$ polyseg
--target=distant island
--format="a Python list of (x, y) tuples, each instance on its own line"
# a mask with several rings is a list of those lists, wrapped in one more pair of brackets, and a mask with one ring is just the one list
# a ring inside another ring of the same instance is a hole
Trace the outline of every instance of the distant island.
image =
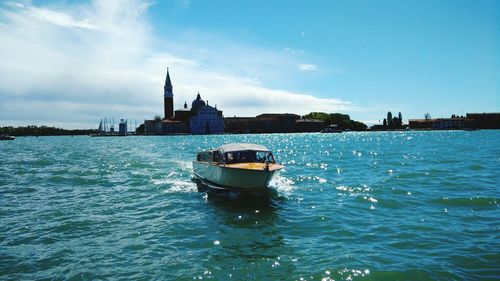
[[(409, 124), (403, 124), (401, 114), (394, 118), (389, 111), (383, 124), (370, 127), (359, 121), (352, 120), (348, 114), (336, 113), (312, 112), (303, 116), (289, 113), (277, 114), (261, 114), (255, 117), (223, 117), (223, 131), (217, 133), (228, 133), (232, 134), (245, 133), (286, 133), (319, 132), (326, 128), (333, 127), (340, 131), (382, 131), (405, 130), (465, 130), (488, 129), (500, 129), (500, 113), (469, 113), (465, 116), (453, 115), (449, 118), (431, 118), (430, 114), (426, 114), (424, 119), (409, 119)], [(27, 125), (29, 126), (14, 127), (10, 126), (0, 127), (0, 134), (15, 136), (53, 136), (76, 135), (93, 135), (103, 133), (98, 129), (67, 129), (45, 126)], [(159, 131), (145, 132), (145, 124), (140, 124), (132, 134), (139, 135), (168, 135), (173, 133)], [(166, 122), (158, 116), (153, 122)]]
[(195, 99), (191, 102), (191, 107), (186, 100), (182, 107), (174, 111), (174, 94), (172, 82), (168, 68), (163, 89), (163, 116), (157, 115), (152, 119), (147, 120), (136, 129), (136, 134), (153, 135), (192, 134), (248, 133), (289, 133), (312, 132), (319, 132), (326, 128), (331, 127), (337, 130), (348, 130), (359, 131), (366, 130), (367, 126), (361, 122), (357, 121), (351, 120), (349, 115), (338, 113), (313, 112), (303, 116), (292, 113), (263, 113), (254, 117), (248, 116), (241, 116), (225, 117), (221, 109), (214, 105), (209, 105), (208, 100), (203, 100), (200, 93), (198, 92)]
[(453, 115), (448, 118), (431, 118), (430, 114), (426, 113), (423, 119), (409, 119), (408, 124), (404, 124), (401, 111), (396, 116), (389, 111), (381, 124), (370, 127), (359, 121), (352, 120), (348, 114), (338, 113), (312, 112), (303, 116), (292, 113), (264, 113), (253, 117), (245, 116), (224, 117), (222, 109), (209, 105), (208, 100), (203, 100), (199, 92), (189, 108), (187, 100), (179, 109), (174, 110), (174, 91), (168, 68), (163, 89), (163, 116), (157, 115), (152, 119), (146, 120), (140, 126), (135, 125), (132, 132), (128, 132), (128, 126), (127, 119), (121, 119), (119, 126), (119, 132), (114, 131), (114, 118), (102, 118), (98, 129), (80, 129), (68, 130), (54, 127), (30, 125), (23, 127), (0, 127), (0, 134), (16, 136), (40, 136), (73, 135), (111, 136), (140, 135), (166, 135), (189, 134), (218, 134), (227, 133), (232, 134), (289, 133), (322, 132), (361, 131), (425, 130), (465, 130), (488, 129), (500, 129), (500, 113), (468, 113), (464, 116)]
[(391, 112), (389, 111), (386, 118), (383, 119), (383, 125), (373, 125), (370, 129), (374, 131), (409, 130), (467, 130), (490, 129), (500, 129), (500, 113), (468, 113), (464, 116), (452, 114), (450, 117), (432, 118), (429, 113), (424, 114), (424, 118), (420, 119), (409, 119), (407, 124), (403, 124), (401, 112), (399, 112), (398, 116), (393, 116)]

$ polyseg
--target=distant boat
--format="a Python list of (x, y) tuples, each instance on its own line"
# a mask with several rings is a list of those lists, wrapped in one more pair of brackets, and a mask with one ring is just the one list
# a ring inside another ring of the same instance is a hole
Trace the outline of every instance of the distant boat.
[(16, 138), (15, 136), (11, 136), (7, 134), (0, 134), (0, 140), (15, 140)]
[(329, 127), (325, 128), (322, 130), (321, 129), (321, 133), (341, 133), (344, 131), (341, 129), (337, 127), (339, 126), (335, 125), (330, 125)]
[[(101, 119), (99, 125), (98, 129), (99, 133), (89, 135), (92, 137), (107, 137), (122, 136), (126, 136), (126, 131), (125, 134), (117, 134), (114, 130), (114, 126), (113, 124), (109, 125), (110, 121), (111, 123), (111, 118), (108, 122), (107, 118), (103, 118), (105, 119)], [(125, 125), (126, 127), (126, 122)], [(108, 129), (109, 127), (109, 131)]]
[(197, 158), (193, 163), (193, 169), (195, 177), (208, 186), (217, 189), (232, 190), (244, 192), (257, 192), (265, 190), (268, 186), (270, 181), (276, 172), (285, 167), (276, 163), (272, 152), (265, 147), (260, 145), (247, 143), (234, 143), (220, 146), (216, 149), (204, 151), (197, 154)]

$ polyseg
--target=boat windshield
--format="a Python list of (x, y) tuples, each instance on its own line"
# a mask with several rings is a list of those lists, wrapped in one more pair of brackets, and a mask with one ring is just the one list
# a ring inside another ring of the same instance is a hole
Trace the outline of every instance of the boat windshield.
[(219, 151), (205, 151), (197, 154), (197, 161), (206, 162), (213, 162), (220, 163), (224, 160)]
[(197, 161), (210, 162), (214, 161), (213, 160), (213, 152), (211, 151), (203, 151), (205, 152), (198, 153), (197, 157)]
[(225, 153), (225, 159), (227, 164), (240, 163), (254, 162), (267, 163), (275, 163), (274, 158), (271, 152), (265, 151), (255, 151), (249, 150), (247, 151), (238, 151)]

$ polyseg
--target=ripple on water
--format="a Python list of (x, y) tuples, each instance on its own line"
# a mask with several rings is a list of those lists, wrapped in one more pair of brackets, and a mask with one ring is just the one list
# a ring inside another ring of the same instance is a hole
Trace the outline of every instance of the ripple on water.
[[(497, 131), (472, 132), (378, 132), (331, 134), (286, 134), (101, 138), (76, 137), (36, 138), (19, 138), (9, 144), (0, 143), (0, 274), (4, 279), (21, 280), (56, 279), (62, 276), (72, 279), (98, 279), (185, 280), (189, 279), (238, 280), (461, 280), (494, 279), (498, 276), (498, 196), (499, 192), (498, 157), (500, 151), (495, 144), (500, 137)], [(207, 195), (192, 179), (191, 161), (197, 151), (225, 143), (246, 141), (264, 144), (273, 150), (277, 161), (287, 165), (273, 180), (267, 196), (251, 197), (242, 195), (218, 196)]]
[(436, 204), (452, 207), (465, 207), (486, 208), (495, 208), (495, 209), (499, 207), (500, 198), (490, 198), (480, 197), (458, 198), (451, 198), (446, 197), (442, 198), (436, 199), (431, 200), (431, 203)]

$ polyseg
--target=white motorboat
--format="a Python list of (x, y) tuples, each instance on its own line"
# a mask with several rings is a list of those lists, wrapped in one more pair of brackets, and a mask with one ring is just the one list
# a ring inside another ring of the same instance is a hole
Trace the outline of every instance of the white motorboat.
[(15, 136), (11, 136), (7, 134), (0, 134), (0, 140), (15, 140), (16, 137)]
[(223, 145), (215, 149), (201, 152), (197, 154), (197, 158), (193, 163), (194, 176), (212, 188), (254, 192), (267, 188), (270, 181), (276, 172), (284, 168), (284, 166), (277, 164), (274, 159), (272, 152), (265, 147), (257, 144), (241, 143)]

